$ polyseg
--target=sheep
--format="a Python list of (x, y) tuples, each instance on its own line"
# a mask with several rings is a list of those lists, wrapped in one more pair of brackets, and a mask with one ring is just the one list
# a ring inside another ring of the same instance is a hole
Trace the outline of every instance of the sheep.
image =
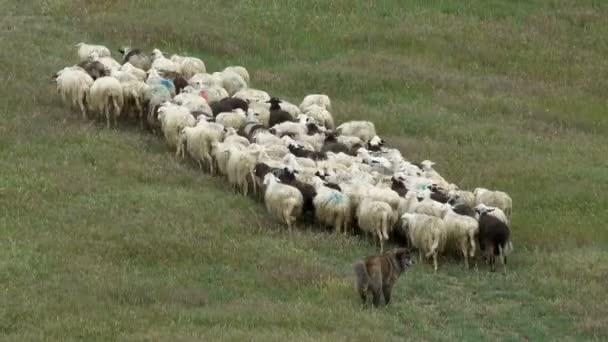
[(452, 210), (447, 210), (442, 218), (447, 235), (447, 248), (461, 252), (464, 258), (465, 268), (469, 269), (468, 257), (474, 257), (475, 249), (475, 241), (478, 230), (478, 221), (472, 217), (460, 215)]
[(163, 77), (171, 81), (172, 82), (175, 89), (175, 94), (180, 94), (185, 88), (189, 86), (188, 80), (181, 75), (181, 74), (173, 72), (161, 72)]
[(172, 98), (176, 95), (176, 91), (174, 83), (172, 81), (161, 76), (156, 69), (151, 69), (147, 78), (146, 83), (150, 86), (160, 85), (166, 88), (170, 93)]
[(244, 149), (240, 146), (232, 146), (229, 151), (230, 155), (227, 164), (227, 177), (229, 182), (234, 188), (245, 196), (248, 194), (249, 186), (252, 186), (254, 194), (256, 191), (256, 185), (253, 174), (253, 170), (262, 157), (267, 157), (262, 147), (256, 144), (250, 144), (247, 149)]
[(210, 106), (204, 98), (197, 94), (187, 93), (180, 93), (173, 98), (173, 100), (176, 104), (184, 106), (188, 108), (192, 114), (196, 117), (203, 115), (207, 117), (212, 117), (213, 113)]
[(121, 66), (116, 60), (111, 57), (108, 56), (104, 57), (100, 57), (98, 53), (96, 52), (92, 52), (89, 57), (88, 60), (94, 62), (99, 62), (104, 66), (105, 74), (105, 75), (109, 75), (112, 71), (117, 70), (119, 70)]
[(352, 211), (350, 200), (348, 196), (338, 190), (331, 188), (318, 177), (314, 177), (312, 183), (316, 191), (316, 195), (313, 200), (313, 204), (315, 209), (315, 217), (322, 225), (333, 226), (336, 233), (341, 233), (345, 234), (351, 229)]
[(133, 81), (138, 81), (137, 77), (130, 73), (124, 71), (116, 70), (112, 70), (109, 75), (119, 80), (121, 83)]
[(301, 146), (293, 145), (295, 144), (289, 144), (288, 147), (289, 151), (293, 154), (298, 157), (304, 158), (308, 158), (314, 160), (322, 160), (327, 159), (327, 155), (323, 152), (317, 152), (313, 150), (309, 150), (305, 149)]
[(249, 73), (246, 68), (245, 68), (241, 66), (228, 66), (222, 71), (225, 72), (233, 72), (241, 76), (243, 80), (247, 83), (247, 86), (250, 82), (250, 77)]
[(208, 87), (212, 87), (216, 86), (220, 87), (222, 86), (222, 82), (221, 78), (212, 75), (207, 73), (198, 73), (194, 75), (188, 80), (189, 84), (197, 88)]
[(299, 190), (291, 186), (279, 183), (277, 179), (271, 172), (265, 175), (263, 183), (266, 189), (264, 197), (264, 201), (268, 212), (276, 218), (287, 224), (290, 236), (292, 236), (292, 231), (295, 226), (295, 222), (300, 215), (301, 217), (303, 206), (303, 197)]
[(226, 132), (225, 136), (224, 143), (229, 144), (237, 145), (241, 145), (245, 147), (250, 145), (250, 143), (248, 139), (242, 136), (238, 135), (237, 131), (233, 128), (226, 128)]
[(126, 114), (130, 110), (135, 111), (136, 117), (140, 123), (141, 130), (144, 128), (144, 110), (146, 99), (146, 95), (148, 87), (144, 82), (139, 81), (135, 80), (129, 82), (121, 83), (123, 96), (124, 105), (123, 110)]
[(281, 183), (293, 186), (301, 192), (303, 200), (303, 205), (302, 209), (303, 213), (309, 212), (314, 214), (315, 208), (313, 201), (317, 194), (314, 186), (301, 181), (297, 180), (295, 176), (295, 171), (289, 167), (285, 167), (283, 171), (280, 175), (279, 179)]
[(101, 62), (97, 61), (90, 60), (86, 60), (81, 62), (77, 65), (77, 66), (85, 70), (87, 74), (95, 80), (101, 77), (108, 76), (110, 75), (110, 73), (106, 71), (105, 67)]
[(155, 131), (159, 126), (156, 113), (157, 113), (159, 107), (164, 103), (171, 100), (171, 94), (169, 90), (164, 86), (160, 84), (154, 85), (149, 85), (145, 94), (145, 100), (148, 104), (148, 111), (145, 122), (152, 131)]
[(162, 52), (158, 49), (154, 49), (152, 52), (152, 60), (151, 69), (154, 69), (159, 72), (179, 72), (179, 65), (173, 61), (165, 57)]
[(80, 61), (81, 62), (88, 60), (91, 53), (96, 52), (99, 57), (111, 57), (111, 52), (107, 47), (100, 45), (92, 45), (81, 42), (75, 45), (78, 49), (77, 53)]
[(294, 121), (294, 117), (288, 112), (281, 109), (280, 106), (281, 100), (274, 97), (267, 101), (267, 103), (270, 103), (270, 115), (268, 125), (272, 127), (277, 124), (288, 121)]
[(177, 105), (170, 103), (165, 103), (158, 109), (158, 119), (161, 125), (161, 129), (163, 133), (168, 146), (172, 149), (177, 147), (179, 136), (179, 134), (184, 127), (190, 127), (195, 126), (196, 120), (190, 113), (187, 107)]
[(435, 163), (429, 160), (425, 160), (420, 163), (421, 165), (422, 175), (427, 178), (431, 180), (435, 184), (440, 187), (446, 189), (450, 188), (449, 184), (438, 172), (433, 169), (433, 165), (435, 165)]
[(452, 210), (456, 213), (460, 215), (476, 218), (476, 211), (471, 207), (466, 204), (462, 203), (457, 203), (459, 204), (449, 204), (452, 205)]
[(215, 117), (216, 122), (221, 124), (227, 128), (231, 127), (238, 130), (245, 126), (246, 122), (246, 117), (241, 109), (237, 109), (231, 112), (226, 112), (218, 114), (216, 118)]
[(306, 96), (305, 97), (299, 107), (302, 112), (306, 112), (306, 109), (314, 105), (323, 108), (327, 110), (331, 110), (331, 102), (328, 96), (323, 94), (311, 94)]
[(113, 119), (115, 127), (117, 126), (117, 118), (121, 115), (124, 99), (121, 85), (118, 80), (112, 77), (101, 77), (94, 81), (90, 89), (90, 100), (89, 104), (92, 110), (96, 111), (101, 115), (105, 115), (108, 130), (111, 126), (111, 122)]
[(87, 119), (87, 111), (86, 102), (89, 95), (90, 89), (94, 82), (93, 78), (81, 68), (77, 67), (71, 67), (69, 68), (65, 68), (58, 72), (55, 79), (58, 91), (64, 103), (74, 109), (79, 109), (82, 115), (83, 119)]
[(232, 97), (241, 99), (248, 102), (250, 104), (254, 103), (252, 102), (265, 103), (271, 99), (270, 95), (264, 91), (252, 88), (247, 88), (239, 91), (232, 96)]
[(340, 125), (336, 128), (336, 132), (340, 135), (353, 136), (358, 138), (362, 140), (366, 145), (373, 138), (377, 136), (374, 124), (369, 121), (350, 121), (344, 123)]
[(438, 268), (437, 260), (438, 254), (444, 250), (447, 240), (447, 233), (444, 226), (444, 221), (438, 217), (421, 214), (410, 213), (406, 213), (401, 216), (402, 228), (408, 239), (411, 246), (419, 249), (419, 258), (422, 262), (422, 257), (433, 258), (434, 271), (436, 272)]
[(184, 127), (180, 132), (179, 139), (176, 152), (176, 156), (183, 158), (186, 151), (198, 164), (200, 169), (203, 170), (203, 162), (208, 166), (211, 173), (214, 173), (213, 159), (211, 153), (214, 144), (215, 144), (222, 140), (224, 135), (224, 131), (215, 129), (213, 126), (207, 125), (201, 125), (193, 127)]
[(301, 135), (307, 135), (307, 126), (296, 122), (286, 121), (275, 125), (270, 128), (269, 132), (280, 137), (287, 135), (294, 135), (292, 136)]
[(472, 208), (476, 206), (475, 200), (475, 196), (472, 192), (468, 191), (460, 190), (452, 190), (448, 192), (448, 204), (453, 205), (463, 204), (467, 206)]
[(189, 79), (193, 76), (198, 73), (206, 73), (206, 67), (204, 63), (201, 59), (194, 57), (185, 57), (175, 54), (169, 59), (173, 62), (177, 64), (179, 72), (184, 78)]
[(377, 234), (380, 244), (380, 253), (383, 253), (383, 241), (389, 239), (388, 235), (396, 221), (394, 217), (393, 212), (390, 205), (384, 202), (370, 199), (364, 199), (358, 206), (356, 215), (359, 226), (362, 230), (373, 235)]
[(134, 76), (138, 80), (144, 82), (147, 78), (147, 72), (142, 69), (138, 68), (134, 66), (131, 63), (127, 62), (121, 66), (119, 70), (125, 72), (126, 72)]
[(298, 118), (301, 113), (301, 112), (297, 106), (291, 103), (284, 100), (282, 100), (279, 104), (280, 109), (290, 114), (293, 119)]
[(228, 93), (223, 87), (219, 86), (203, 86), (199, 91), (200, 94), (203, 90), (205, 92), (206, 96), (206, 100), (210, 103), (216, 102), (220, 101), (229, 97)]
[(478, 218), (482, 215), (484, 214), (488, 214), (495, 217), (506, 224), (509, 225), (509, 221), (503, 210), (497, 207), (486, 206), (485, 204), (481, 203), (479, 204), (473, 208), (474, 214), (475, 212), (474, 217)]
[(501, 191), (491, 191), (487, 189), (483, 188), (477, 188), (472, 192), (475, 196), (475, 205), (484, 204), (490, 206), (499, 208), (503, 211), (507, 218), (507, 224), (511, 223), (512, 209), (512, 200), (510, 196), (506, 193)]
[(217, 74), (217, 76), (221, 79), (221, 83), (222, 87), (226, 90), (229, 95), (231, 96), (242, 90), (247, 88), (247, 83), (238, 73), (231, 71), (225, 71)]
[(237, 98), (232, 98), (228, 97), (220, 100), (216, 102), (212, 102), (209, 104), (213, 112), (214, 117), (215, 116), (223, 112), (230, 112), (238, 108), (242, 109), (244, 112), (248, 112), (249, 106), (247, 102), (241, 99)]
[(123, 65), (128, 63), (144, 71), (148, 71), (151, 67), (151, 60), (150, 56), (144, 53), (139, 49), (126, 46), (118, 49), (118, 50), (123, 56)]
[(414, 209), (414, 213), (430, 215), (430, 216), (441, 217), (445, 214), (445, 212), (450, 206), (433, 200), (428, 197), (431, 192), (425, 192), (425, 197), (416, 205)]
[(486, 213), (482, 213), (479, 218), (479, 225), (478, 242), (481, 250), (486, 258), (490, 262), (491, 271), (495, 272), (495, 258), (498, 256), (503, 266), (503, 272), (506, 273), (506, 257), (512, 250), (512, 245), (510, 241), (510, 230), (507, 224), (495, 217)]
[(323, 107), (316, 105), (312, 105), (305, 108), (302, 113), (314, 119), (316, 123), (328, 129), (333, 130), (335, 127), (334, 120), (331, 113)]

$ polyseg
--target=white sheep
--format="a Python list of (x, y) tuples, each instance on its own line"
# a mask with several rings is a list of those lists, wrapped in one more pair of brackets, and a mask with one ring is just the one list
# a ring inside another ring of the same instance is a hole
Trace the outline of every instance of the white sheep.
[(188, 108), (192, 114), (196, 116), (203, 115), (208, 117), (212, 117), (213, 113), (211, 108), (205, 99), (201, 96), (197, 94), (182, 92), (174, 97), (173, 100), (176, 104), (184, 106)]
[(296, 188), (288, 185), (281, 184), (278, 180), (271, 172), (265, 175), (263, 183), (266, 189), (264, 197), (264, 201), (268, 212), (276, 218), (287, 224), (290, 236), (295, 225), (297, 218), (301, 216), (303, 208), (303, 197), (300, 191)]
[(194, 57), (186, 57), (175, 54), (169, 59), (173, 62), (176, 63), (178, 67), (178, 71), (185, 79), (189, 79), (193, 76), (198, 73), (206, 73), (206, 68), (205, 63), (201, 59)]
[(233, 128), (226, 128), (226, 132), (224, 141), (223, 142), (227, 144), (240, 145), (244, 147), (249, 146), (250, 144), (249, 140), (246, 138), (242, 136), (238, 135), (237, 131)]
[(121, 83), (124, 103), (123, 110), (126, 114), (130, 111), (134, 111), (142, 129), (144, 124), (144, 109), (146, 102), (146, 96), (148, 89), (148, 85), (141, 81), (136, 80), (133, 81)]
[(434, 184), (444, 189), (450, 188), (450, 184), (436, 171), (433, 169), (433, 165), (435, 165), (435, 163), (429, 160), (425, 160), (420, 163), (422, 167), (422, 175), (427, 178), (432, 180)]
[(496, 207), (502, 210), (506, 216), (507, 220), (506, 224), (510, 225), (512, 213), (512, 200), (510, 196), (506, 193), (501, 191), (491, 191), (487, 189), (483, 188), (476, 188), (473, 192), (475, 196), (475, 205), (484, 204), (487, 206)]
[(336, 132), (340, 135), (352, 136), (357, 137), (363, 141), (364, 143), (368, 143), (373, 138), (377, 136), (375, 126), (372, 122), (368, 121), (350, 121), (344, 123), (340, 125), (336, 128)]
[(230, 155), (227, 165), (227, 174), (228, 182), (238, 191), (244, 195), (248, 194), (250, 185), (256, 193), (256, 185), (253, 173), (255, 166), (261, 158), (267, 158), (263, 148), (256, 144), (251, 144), (245, 149), (241, 146), (232, 146), (229, 151)]
[(166, 73), (179, 73), (179, 65), (171, 60), (165, 57), (162, 52), (158, 49), (154, 49), (152, 52), (152, 61), (151, 68), (156, 70), (157, 72)]
[(191, 114), (187, 107), (177, 105), (167, 102), (162, 105), (158, 110), (158, 119), (161, 125), (161, 128), (168, 146), (172, 149), (177, 147), (179, 136), (179, 134), (183, 128), (195, 126), (196, 120)]
[(99, 62), (104, 66), (105, 74), (105, 75), (109, 75), (110, 74), (114, 71), (119, 71), (121, 66), (120, 63), (111, 57), (109, 56), (101, 57), (98, 53), (94, 51), (89, 56), (87, 60), (95, 62), (93, 61)]
[(244, 113), (242, 109), (238, 108), (231, 112), (226, 112), (220, 113), (216, 116), (215, 121), (220, 124), (227, 128), (231, 127), (238, 130), (245, 126), (246, 122), (246, 118)]
[(247, 83), (238, 73), (231, 71), (226, 71), (219, 73), (213, 73), (221, 79), (221, 83), (222, 87), (226, 90), (230, 97), (231, 96), (242, 90), (247, 88)]
[(328, 110), (331, 110), (331, 103), (330, 99), (327, 95), (321, 94), (312, 94), (305, 96), (299, 107), (302, 112), (306, 112), (306, 109), (314, 105), (321, 107)]
[(116, 79), (112, 77), (101, 77), (94, 81), (90, 89), (90, 99), (89, 104), (92, 110), (97, 112), (98, 114), (106, 116), (107, 128), (111, 128), (111, 121), (114, 121), (115, 128), (117, 125), (117, 119), (121, 114), (124, 101), (121, 83)]
[(422, 257), (433, 258), (434, 271), (436, 272), (438, 267), (437, 260), (438, 254), (443, 251), (447, 242), (447, 233), (444, 226), (444, 221), (438, 217), (421, 214), (406, 213), (401, 216), (402, 228), (404, 232), (408, 237), (411, 246), (416, 247), (419, 251), (419, 258), (422, 262)]
[(184, 159), (185, 152), (188, 152), (188, 155), (198, 163), (200, 169), (202, 170), (204, 162), (208, 167), (210, 172), (214, 173), (214, 168), (212, 154), (213, 145), (216, 144), (223, 139), (224, 134), (224, 130), (218, 130), (211, 125), (200, 125), (193, 127), (185, 127), (181, 130), (177, 147), (176, 155)]
[(350, 200), (346, 194), (331, 188), (326, 187), (321, 179), (317, 177), (312, 177), (312, 185), (314, 186), (317, 193), (313, 200), (313, 204), (315, 208), (315, 215), (317, 220), (321, 224), (334, 227), (336, 234), (341, 232), (345, 234), (350, 231), (352, 218), (352, 210)]
[(99, 57), (111, 57), (111, 53), (109, 49), (102, 45), (94, 45), (88, 44), (81, 42), (75, 45), (78, 49), (78, 53), (79, 61), (82, 62), (88, 60), (91, 53), (96, 52)]
[(388, 233), (392, 230), (392, 228), (396, 221), (391, 206), (384, 202), (365, 198), (358, 206), (356, 215), (360, 228), (364, 231), (373, 235), (377, 235), (380, 243), (380, 252), (383, 253), (383, 241), (389, 239)]
[(63, 69), (56, 74), (56, 81), (57, 89), (64, 103), (74, 109), (80, 110), (83, 118), (86, 119), (87, 115), (86, 100), (89, 95), (90, 89), (94, 82), (91, 76), (85, 72), (81, 67), (69, 67)]
[(203, 86), (198, 93), (204, 94), (206, 98), (206, 99), (209, 103), (213, 102), (217, 102), (225, 98), (229, 97), (227, 90), (220, 86)]
[(461, 252), (464, 258), (465, 267), (469, 269), (468, 257), (474, 257), (475, 251), (475, 241), (479, 226), (477, 220), (471, 217), (457, 214), (451, 210), (447, 210), (443, 217), (444, 227), (446, 231), (447, 237), (446, 249)]
[(241, 99), (248, 102), (250, 104), (254, 102), (263, 103), (269, 101), (271, 97), (267, 92), (260, 90), (252, 88), (247, 88), (239, 91), (232, 96), (233, 97)]
[(328, 129), (334, 130), (335, 126), (334, 121), (332, 114), (325, 108), (317, 105), (312, 105), (305, 108), (302, 113), (314, 119), (316, 123)]
[(137, 80), (144, 82), (147, 78), (147, 72), (143, 70), (134, 66), (131, 63), (127, 62), (121, 66), (119, 70), (130, 74), (137, 78)]
[(171, 94), (169, 90), (164, 86), (160, 84), (154, 85), (149, 85), (145, 93), (145, 100), (148, 104), (148, 112), (146, 116), (146, 121), (150, 129), (154, 131), (159, 127), (156, 113), (158, 109), (162, 104), (171, 100)]
[(250, 77), (249, 73), (246, 68), (245, 68), (241, 66), (228, 66), (222, 71), (225, 72), (234, 72), (241, 76), (246, 83), (250, 85)]
[(472, 192), (468, 191), (460, 190), (452, 190), (448, 192), (448, 203), (454, 205), (463, 204), (473, 209), (476, 205), (475, 200), (475, 196)]

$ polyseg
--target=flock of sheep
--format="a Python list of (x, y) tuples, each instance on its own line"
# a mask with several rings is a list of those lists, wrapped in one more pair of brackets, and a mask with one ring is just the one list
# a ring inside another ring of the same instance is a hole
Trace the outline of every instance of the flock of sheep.
[(420, 257), (432, 258), (436, 272), (438, 254), (461, 255), (467, 268), (469, 259), (475, 255), (476, 242), (494, 271), (497, 256), (504, 266), (507, 254), (511, 251), (510, 232), (512, 202), (507, 193), (478, 188), (470, 193), (445, 180), (433, 167), (433, 162), (426, 160), (418, 164), (406, 160), (398, 149), (387, 147), (370, 121), (351, 121), (335, 126), (330, 99), (327, 95), (314, 94), (305, 96), (299, 106), (271, 96), (267, 92), (250, 87), (250, 75), (243, 66), (230, 66), (219, 72), (207, 73), (205, 63), (198, 58), (175, 55), (168, 58), (155, 48), (150, 55), (140, 50), (127, 47), (118, 50), (123, 55), (121, 63), (112, 58), (110, 50), (104, 46), (78, 43), (78, 65), (64, 68), (54, 75), (58, 91), (65, 104), (80, 112), (84, 119), (95, 117), (105, 120), (108, 129), (119, 121), (137, 120), (143, 129), (162, 134), (178, 158), (190, 158), (209, 173), (224, 176), (236, 192), (253, 195), (263, 201), (269, 214), (288, 226), (290, 235), (298, 222), (310, 220), (341, 233), (364, 232), (379, 240), (381, 253), (385, 241), (397, 236), (405, 236), (410, 246), (418, 250)]

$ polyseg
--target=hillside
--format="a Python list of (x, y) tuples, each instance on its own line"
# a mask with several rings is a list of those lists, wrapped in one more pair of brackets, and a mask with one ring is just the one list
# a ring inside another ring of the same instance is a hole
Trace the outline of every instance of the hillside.
[[(0, 75), (5, 76), (0, 95), (0, 337), (8, 341), (47, 340), (282, 340), (313, 341), (362, 340), (606, 340), (608, 336), (608, 228), (608, 127), (606, 90), (608, 86), (608, 3), (593, 0), (515, 1), (437, 1), (389, 0), (381, 2), (300, 0), (270, 1), (172, 1), (0, 0), (2, 30), (0, 34)], [(373, 243), (359, 237), (345, 237), (303, 228), (290, 241), (283, 226), (270, 219), (261, 204), (229, 192), (224, 182), (175, 159), (162, 140), (132, 126), (108, 131), (102, 123), (86, 122), (63, 106), (49, 77), (60, 68), (77, 63), (74, 44), (81, 41), (103, 44), (115, 50), (125, 44), (199, 56), (211, 71), (235, 64), (247, 66), (254, 86), (297, 103), (308, 93), (326, 93), (331, 97), (337, 121), (362, 118), (372, 120), (389, 145), (399, 147), (407, 159), (431, 159), (444, 177), (466, 189), (481, 186), (507, 191), (514, 200), (513, 238), (515, 247), (507, 275), (489, 273), (484, 265), (465, 271), (457, 260), (443, 260), (436, 275), (429, 264), (417, 265), (396, 284), (391, 306), (381, 310), (361, 309), (353, 287), (351, 262), (377, 251)]]

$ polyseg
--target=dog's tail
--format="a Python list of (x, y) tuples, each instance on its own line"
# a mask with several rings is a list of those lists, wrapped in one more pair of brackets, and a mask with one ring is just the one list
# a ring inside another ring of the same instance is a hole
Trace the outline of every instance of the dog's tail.
[(368, 274), (365, 263), (362, 261), (357, 261), (353, 266), (356, 278), (356, 288), (362, 300), (365, 301), (365, 298), (369, 284), (370, 280), (369, 274)]

